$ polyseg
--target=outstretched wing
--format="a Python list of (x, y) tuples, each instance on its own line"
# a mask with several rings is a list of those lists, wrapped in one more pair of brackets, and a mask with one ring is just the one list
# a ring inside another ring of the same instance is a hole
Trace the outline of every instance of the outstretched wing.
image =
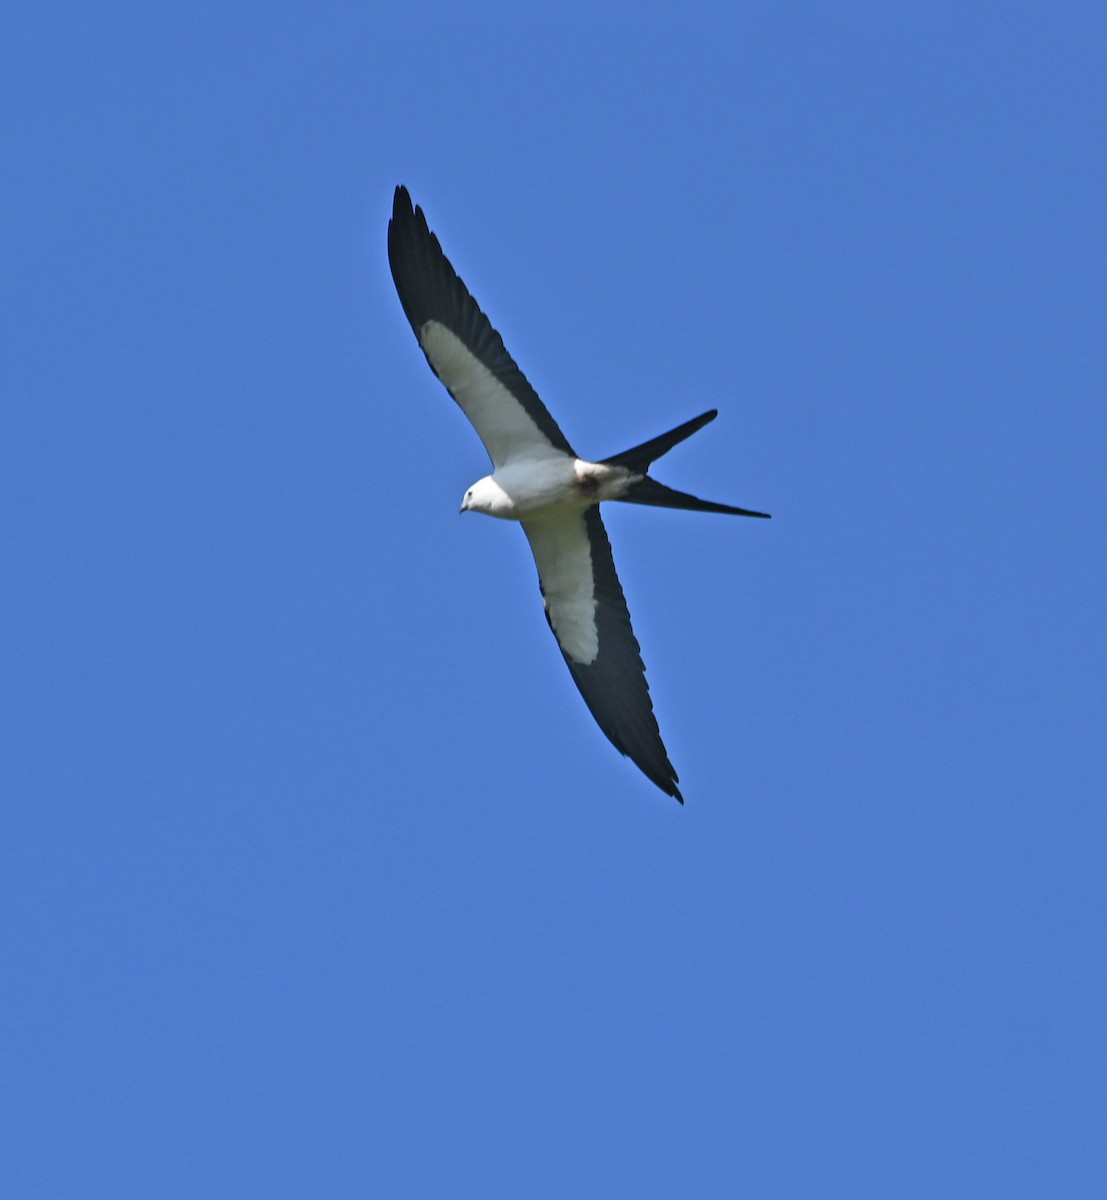
[(513, 460), (541, 459), (574, 452), (557, 425), (504, 346), (503, 341), (450, 264), (419, 207), (414, 208), (406, 187), (397, 187), (388, 232), (388, 259), (400, 301), (431, 367), (469, 419), (487, 449), (496, 471)]
[(627, 755), (654, 784), (683, 803), (677, 784), (678, 778), (665, 750), (652, 707), (644, 667), (597, 504), (582, 510), (561, 510), (522, 522), (536, 562), (548, 621), (575, 682), (603, 733), (622, 754)]

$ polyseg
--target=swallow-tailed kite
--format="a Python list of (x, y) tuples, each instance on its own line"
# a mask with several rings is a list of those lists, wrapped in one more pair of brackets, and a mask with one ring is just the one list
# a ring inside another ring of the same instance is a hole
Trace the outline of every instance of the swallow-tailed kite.
[(606, 737), (664, 792), (684, 803), (653, 712), (643, 665), (598, 505), (605, 500), (759, 517), (769, 515), (707, 501), (667, 488), (646, 474), (652, 462), (716, 417), (713, 409), (629, 451), (595, 462), (579, 458), (443, 252), (420, 207), (414, 207), (406, 187), (395, 190), (393, 214), (388, 229), (388, 258), (400, 301), (431, 368), (472, 423), (490, 456), (495, 472), (475, 483), (465, 494), (460, 509), (520, 522), (535, 558), (547, 619), (579, 691)]

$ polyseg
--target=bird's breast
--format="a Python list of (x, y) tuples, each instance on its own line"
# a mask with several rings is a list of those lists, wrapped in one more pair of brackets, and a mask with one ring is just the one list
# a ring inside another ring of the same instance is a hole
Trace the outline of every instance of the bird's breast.
[(562, 456), (558, 458), (507, 466), (495, 472), (494, 479), (510, 502), (512, 519), (521, 520), (542, 512), (562, 508), (583, 508), (602, 500), (615, 498), (624, 490), (628, 474), (624, 469)]

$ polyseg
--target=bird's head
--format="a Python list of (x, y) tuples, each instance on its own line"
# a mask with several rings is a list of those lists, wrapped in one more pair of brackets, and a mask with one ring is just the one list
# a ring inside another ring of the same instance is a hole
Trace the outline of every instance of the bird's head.
[(515, 507), (511, 499), (498, 482), (491, 476), (486, 476), (472, 485), (464, 495), (459, 512), (473, 511), (496, 517), (511, 519), (515, 514)]

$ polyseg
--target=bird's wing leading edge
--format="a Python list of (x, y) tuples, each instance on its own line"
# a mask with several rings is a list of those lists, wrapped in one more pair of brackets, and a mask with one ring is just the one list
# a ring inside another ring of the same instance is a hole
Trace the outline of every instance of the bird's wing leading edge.
[(393, 277), (403, 308), (431, 367), (474, 426), (497, 470), (512, 460), (544, 458), (563, 453), (576, 456), (561, 431), (505, 347), (503, 341), (446, 258), (420, 207), (414, 207), (406, 187), (396, 188), (392, 218), (388, 227), (388, 256)]
[(538, 568), (546, 615), (576, 685), (603, 733), (621, 753), (629, 757), (654, 784), (683, 803), (677, 784), (678, 778), (664, 747), (651, 702), (644, 667), (597, 504), (583, 510), (563, 510), (522, 522)]

